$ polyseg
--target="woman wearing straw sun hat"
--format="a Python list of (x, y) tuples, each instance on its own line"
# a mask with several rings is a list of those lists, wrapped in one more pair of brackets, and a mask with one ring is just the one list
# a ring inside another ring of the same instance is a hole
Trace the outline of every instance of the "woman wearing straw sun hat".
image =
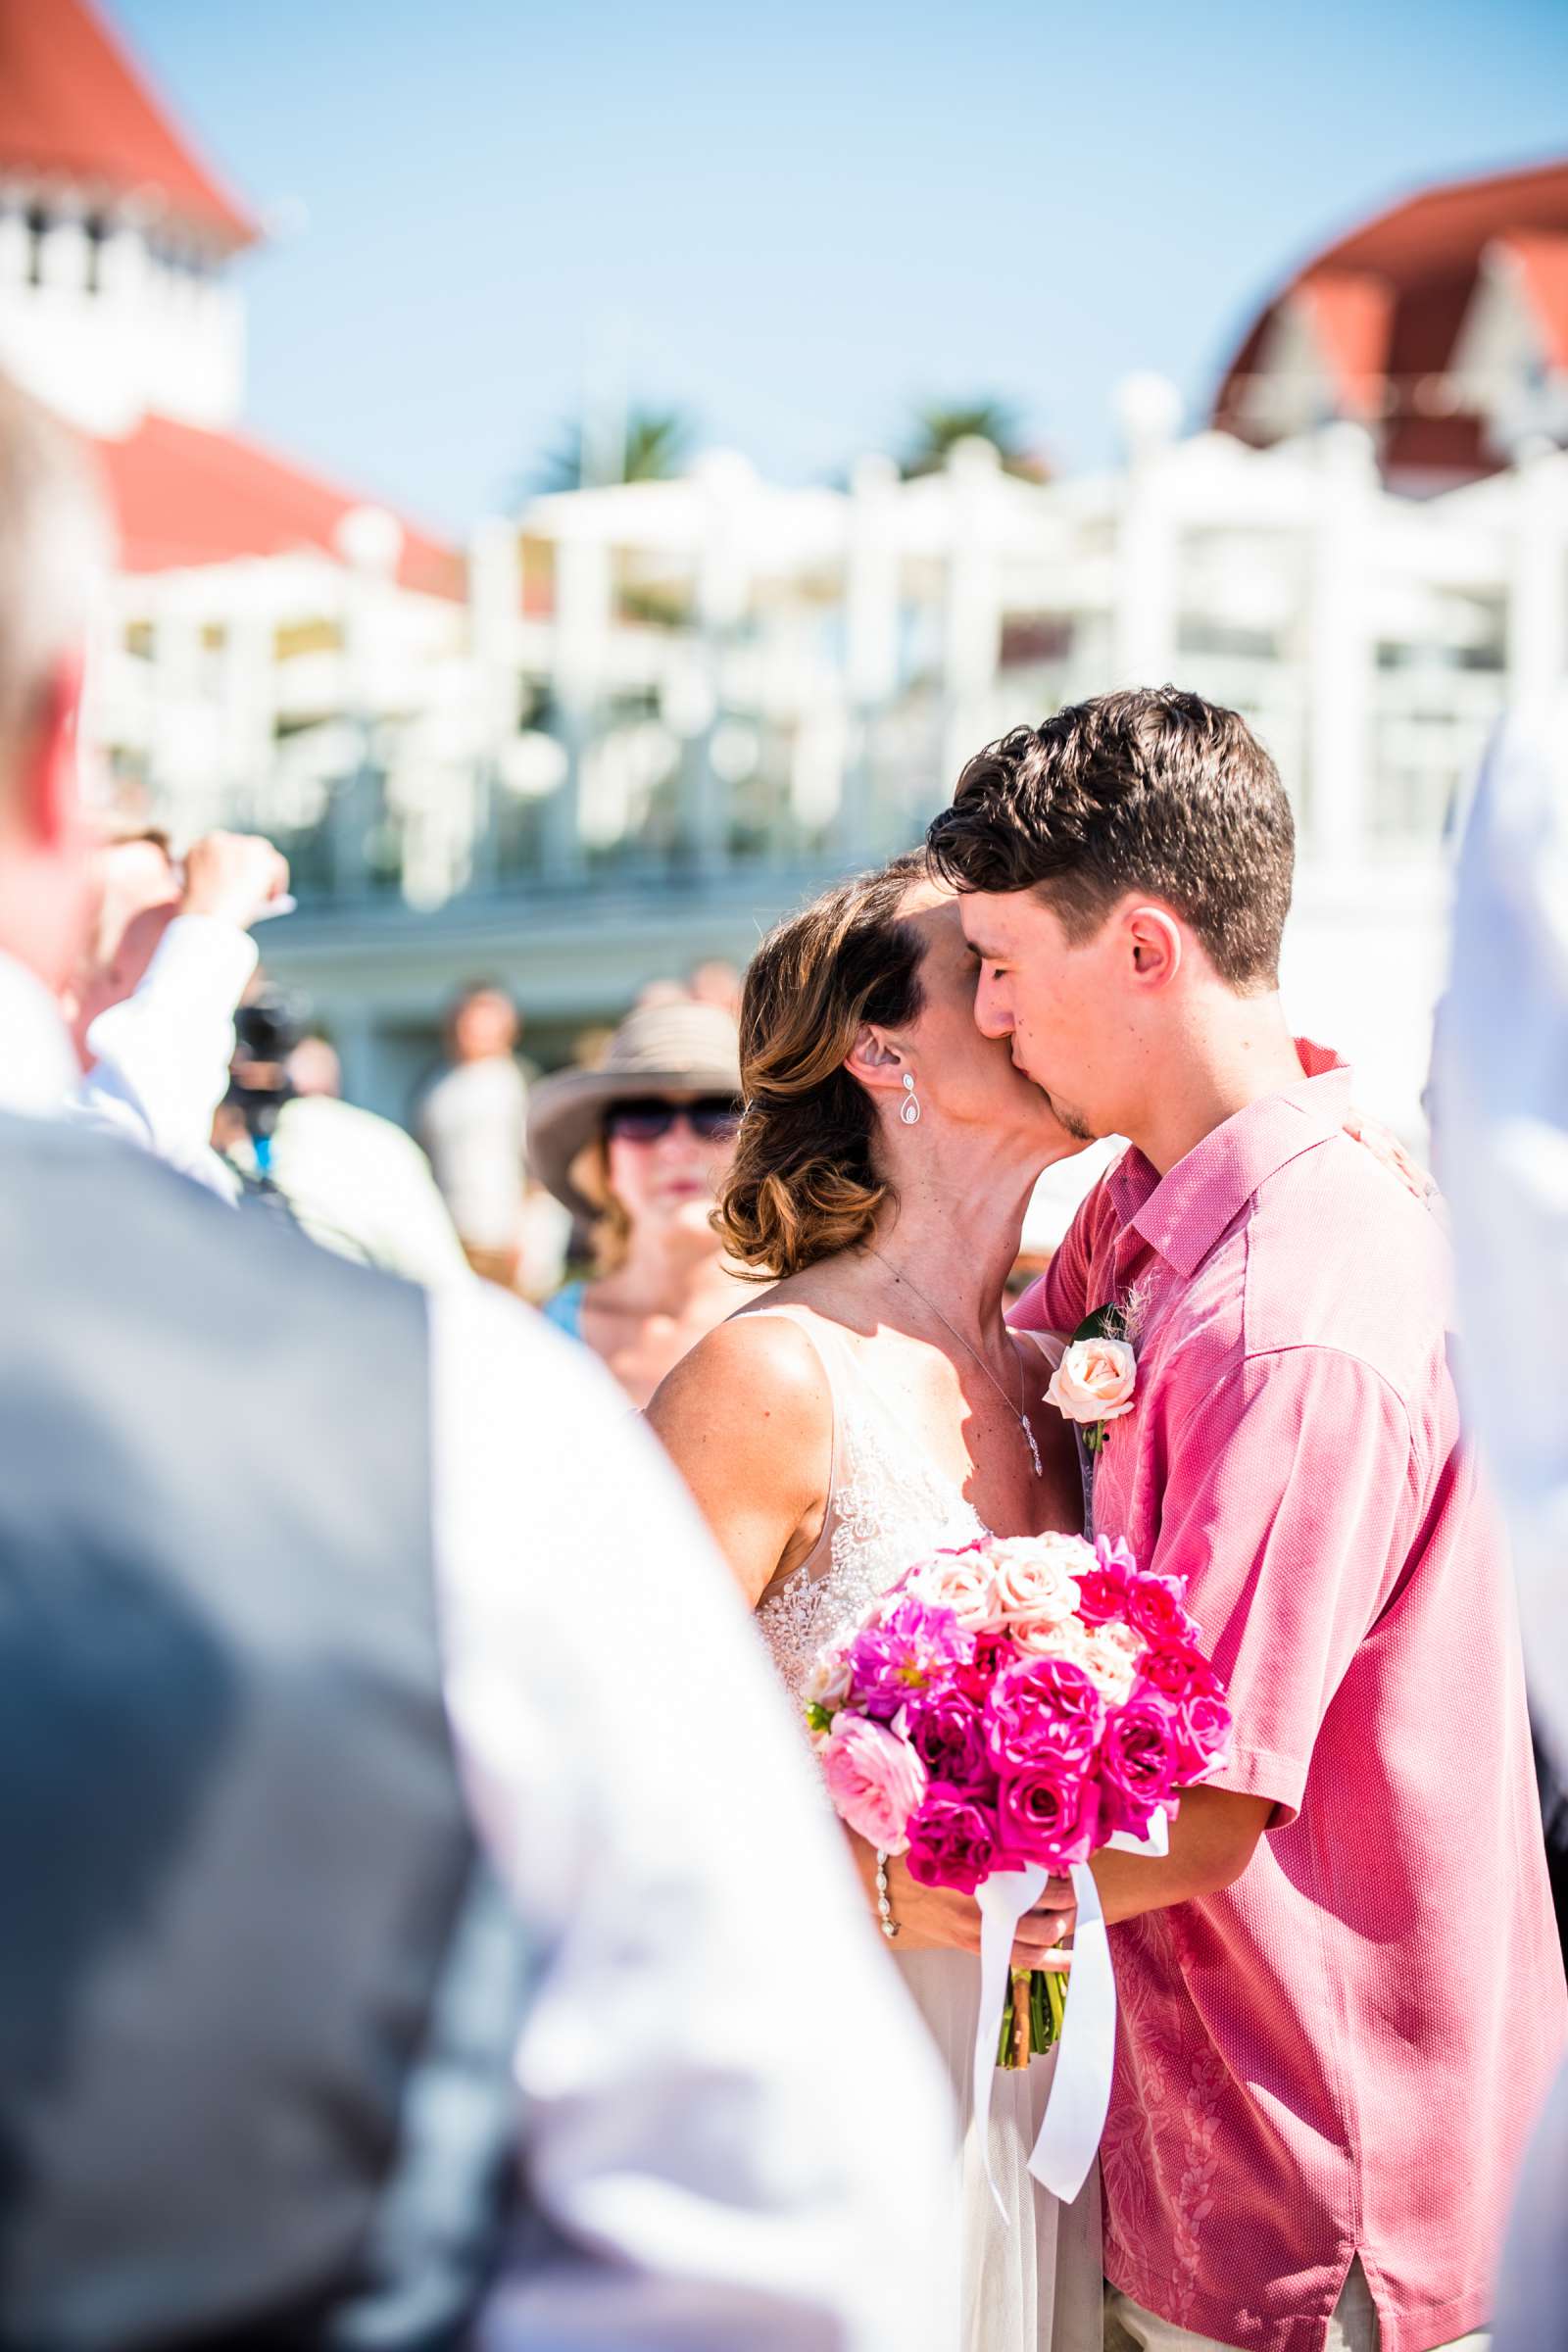
[(528, 1156), (533, 1171), (554, 1195), (594, 1229), (596, 1271), (592, 1279), (566, 1286), (545, 1309), (548, 1317), (598, 1353), (639, 1409), (681, 1356), (754, 1292), (732, 1270), (710, 1220), (728, 1164), (740, 1116), (738, 1043), (734, 1019), (713, 1005), (682, 1002), (645, 1005), (620, 1024), (597, 1068), (560, 1072), (533, 1087), (528, 1109)]

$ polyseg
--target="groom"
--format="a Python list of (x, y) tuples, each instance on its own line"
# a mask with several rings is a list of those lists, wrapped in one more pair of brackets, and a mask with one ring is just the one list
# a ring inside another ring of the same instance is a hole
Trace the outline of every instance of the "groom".
[(970, 761), (929, 839), (935, 866), (957, 886), (978, 970), (976, 1013), (1077, 1136), (1130, 1138), (1014, 1320), (1068, 1331), (1106, 1302), (1121, 1306), (1139, 1362), (1135, 1399), (1096, 1458), (1096, 1530), (1128, 1539), (1145, 1566), (1179, 1576), (1229, 1691), (1237, 1727), (1230, 1762), (1184, 1798), (1166, 1860), (1102, 1854), (1095, 1872), (1113, 1933), (1121, 2004), (1115, 2082), (1102, 2149), (1109, 2344), (1286, 2352), (1484, 2344), (1502, 2223), (1526, 2137), (1564, 2045), (1568, 2015), (1542, 1848), (1509, 1563), (1460, 1427), (1447, 1355), (1446, 1268), (1440, 1232), (1428, 1209), (1344, 1131), (1351, 1079), (1333, 1054), (1291, 1037), (1276, 989), (1294, 857), (1292, 815), (1272, 761), (1237, 714), (1171, 688), (1106, 695), (1010, 734)]

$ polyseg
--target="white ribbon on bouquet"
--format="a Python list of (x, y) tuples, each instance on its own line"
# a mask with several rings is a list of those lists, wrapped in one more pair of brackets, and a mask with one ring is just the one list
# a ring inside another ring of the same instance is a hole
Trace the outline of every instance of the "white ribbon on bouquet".
[[(1064, 2203), (1076, 2198), (1095, 2160), (1107, 2114), (1114, 2057), (1116, 1993), (1107, 1931), (1091, 1868), (1079, 1864), (1069, 1872), (1077, 1907), (1068, 1989), (1047, 2107), (1027, 2168), (1033, 2178)], [(982, 1918), (979, 2018), (974, 2053), (973, 2121), (987, 2180), (1004, 2221), (1007, 2219), (990, 2162), (988, 2124), (1000, 2023), (1010, 1978), (1012, 1946), (1019, 1921), (1037, 1903), (1050, 1876), (1044, 1866), (1031, 1865), (1019, 1870), (993, 1874), (975, 1887)], [(1168, 1851), (1167, 1819), (1160, 1811), (1143, 1839), (1121, 1833), (1107, 1841), (1111, 1849), (1162, 1856)]]

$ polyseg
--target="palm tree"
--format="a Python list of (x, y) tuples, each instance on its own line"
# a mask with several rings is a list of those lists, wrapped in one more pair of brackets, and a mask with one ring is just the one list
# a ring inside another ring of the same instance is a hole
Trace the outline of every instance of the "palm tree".
[[(626, 414), (619, 480), (627, 482), (670, 479), (681, 474), (690, 459), (697, 439), (695, 420), (686, 412), (633, 406)], [(581, 420), (564, 422), (556, 441), (525, 487), (536, 494), (572, 490), (585, 486), (584, 432)]]
[(1044, 479), (1047, 469), (1042, 460), (1027, 447), (1021, 416), (1015, 405), (999, 398), (982, 396), (962, 405), (924, 403), (913, 411), (913, 432), (901, 461), (901, 470), (906, 479), (940, 470), (956, 441), (972, 437), (989, 441), (998, 449), (1004, 470), (1029, 479)]

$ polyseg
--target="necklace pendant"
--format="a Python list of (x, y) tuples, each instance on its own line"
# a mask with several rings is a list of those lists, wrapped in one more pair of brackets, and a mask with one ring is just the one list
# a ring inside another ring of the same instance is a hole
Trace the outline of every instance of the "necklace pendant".
[(1027, 1442), (1037, 1479), (1043, 1479), (1043, 1461), (1034, 1432), (1027, 1418), (1020, 1416), (1020, 1426)]

